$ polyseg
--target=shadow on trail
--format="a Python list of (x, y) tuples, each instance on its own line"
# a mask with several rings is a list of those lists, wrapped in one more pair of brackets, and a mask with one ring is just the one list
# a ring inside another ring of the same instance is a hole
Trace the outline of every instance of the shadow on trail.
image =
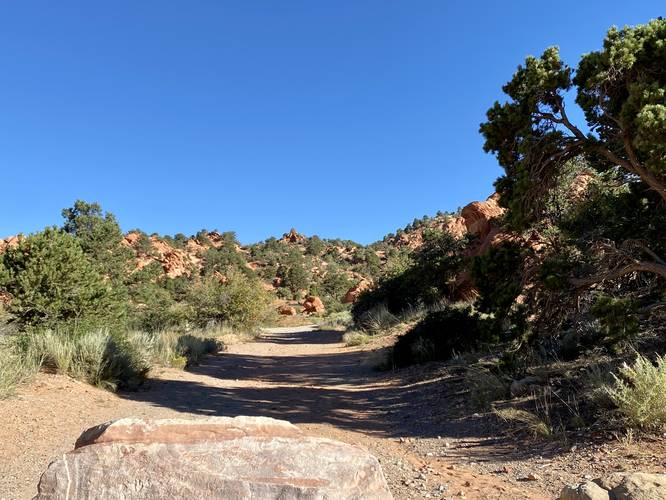
[(324, 344), (334, 344), (342, 342), (343, 332), (332, 330), (323, 330), (321, 331), (295, 331), (286, 333), (274, 332), (263, 333), (257, 341), (284, 345), (303, 344), (313, 344), (317, 345)]
[[(423, 372), (377, 373), (365, 361), (366, 353), (341, 349), (337, 352), (311, 355), (257, 355), (226, 353), (206, 357), (200, 365), (189, 369), (183, 379), (153, 379), (145, 390), (120, 393), (122, 397), (186, 413), (214, 416), (262, 416), (288, 420), (296, 424), (329, 424), (339, 428), (383, 437), (456, 438), (470, 438), (469, 446), (460, 450), (460, 454), (476, 455), (478, 462), (537, 454), (545, 456), (552, 453), (538, 446), (520, 447), (515, 440), (496, 436), (492, 416), (471, 415), (463, 409), (463, 397), (453, 384), (435, 376), (423, 378)], [(290, 344), (333, 344), (340, 336), (340, 332), (309, 332), (265, 334), (257, 343)]]

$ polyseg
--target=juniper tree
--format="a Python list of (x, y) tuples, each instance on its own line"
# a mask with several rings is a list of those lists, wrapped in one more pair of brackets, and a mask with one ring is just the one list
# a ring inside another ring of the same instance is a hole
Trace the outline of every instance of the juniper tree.
[[(609, 30), (601, 50), (584, 55), (576, 68), (569, 67), (561, 60), (558, 48), (550, 47), (539, 57), (528, 57), (503, 88), (509, 99), (503, 103), (496, 102), (487, 113), (488, 121), (482, 124), (480, 130), (485, 138), (484, 150), (495, 154), (505, 173), (496, 183), (502, 205), (508, 208), (507, 220), (516, 228), (525, 228), (540, 217), (549, 191), (557, 182), (559, 175), (572, 159), (581, 158), (598, 171), (616, 171), (622, 182), (629, 185), (655, 207), (654, 211), (663, 212), (666, 199), (666, 21), (660, 18), (643, 25)], [(637, 271), (651, 272), (666, 277), (666, 263), (643, 243), (625, 262), (606, 272), (577, 282), (576, 286), (586, 286), (603, 279), (613, 279)], [(584, 125), (574, 124), (566, 104), (567, 96), (574, 93), (585, 118)], [(637, 219), (636, 224), (645, 224), (650, 222)]]

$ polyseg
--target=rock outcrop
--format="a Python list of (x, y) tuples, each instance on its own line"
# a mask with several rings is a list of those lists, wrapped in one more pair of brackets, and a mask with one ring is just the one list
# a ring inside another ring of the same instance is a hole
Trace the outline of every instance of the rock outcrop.
[(303, 312), (307, 314), (312, 314), (324, 312), (325, 308), (323, 303), (319, 297), (313, 296), (309, 296), (305, 298), (302, 304), (303, 308)]
[(618, 472), (605, 477), (586, 482), (576, 486), (566, 486), (559, 495), (559, 500), (666, 500), (666, 474), (654, 474), (639, 472)]
[(372, 282), (369, 280), (364, 278), (355, 285), (347, 291), (342, 301), (342, 302), (346, 304), (350, 303), (354, 303), (362, 293), (372, 287)]
[(499, 196), (496, 192), (485, 201), (481, 202), (473, 202), (465, 206), (460, 213), (466, 228), (466, 232), (481, 241), (485, 239), (489, 234), (492, 228), (493, 220), (498, 218), (504, 213), (504, 209), (498, 205)]
[(300, 243), (305, 241), (306, 237), (301, 234), (297, 232), (295, 228), (291, 228), (289, 232), (284, 234), (280, 241), (288, 243)]
[(4, 239), (0, 239), (0, 254), (4, 252), (7, 248), (14, 248), (19, 245), (22, 238), (21, 234), (16, 236), (11, 236)]
[(391, 495), (377, 459), (359, 447), (323, 438), (305, 436), (298, 428), (287, 422), (263, 417), (210, 417), (196, 420), (161, 420), (149, 421), (125, 419), (103, 424), (85, 431), (76, 442), (75, 449), (50, 465), (39, 482), (37, 499), (86, 498), (127, 499), (202, 498), (219, 499), (324, 499), (390, 499)]

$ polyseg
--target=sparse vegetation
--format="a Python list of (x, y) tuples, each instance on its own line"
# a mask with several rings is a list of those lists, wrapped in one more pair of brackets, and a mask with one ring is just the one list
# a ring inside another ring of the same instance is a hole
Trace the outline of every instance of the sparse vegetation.
[(353, 331), (355, 330), (347, 332), (343, 335), (343, 341), (346, 346), (351, 347), (360, 346), (370, 342), (371, 336), (361, 331)]
[(658, 356), (655, 363), (639, 354), (632, 365), (624, 364), (617, 375), (613, 375), (614, 381), (603, 388), (606, 393), (627, 425), (634, 428), (651, 431), (659, 431), (666, 428), (666, 358)]

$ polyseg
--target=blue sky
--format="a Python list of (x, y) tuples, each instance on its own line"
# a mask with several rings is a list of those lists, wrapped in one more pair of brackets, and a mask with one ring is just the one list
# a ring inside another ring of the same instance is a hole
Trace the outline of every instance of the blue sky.
[(576, 64), (581, 54), (599, 47), (608, 26), (641, 23), (665, 13), (661, 1), (562, 1), (547, 5), (542, 2), (341, 0), (335, 2), (311, 1), (38, 1), (24, 0), (0, 5), (0, 157), (1, 181), (0, 236), (31, 232), (61, 222), (60, 211), (78, 198), (97, 202), (116, 215), (126, 231), (137, 226), (149, 233), (193, 233), (201, 228), (234, 230), (245, 244), (283, 233), (293, 226), (303, 233), (371, 242), (422, 215), (453, 209), (489, 195), (500, 171), (493, 157), (483, 153), (478, 128), (488, 107), (502, 95), (500, 89), (527, 54), (539, 54), (548, 45), (559, 45), (569, 64)]

